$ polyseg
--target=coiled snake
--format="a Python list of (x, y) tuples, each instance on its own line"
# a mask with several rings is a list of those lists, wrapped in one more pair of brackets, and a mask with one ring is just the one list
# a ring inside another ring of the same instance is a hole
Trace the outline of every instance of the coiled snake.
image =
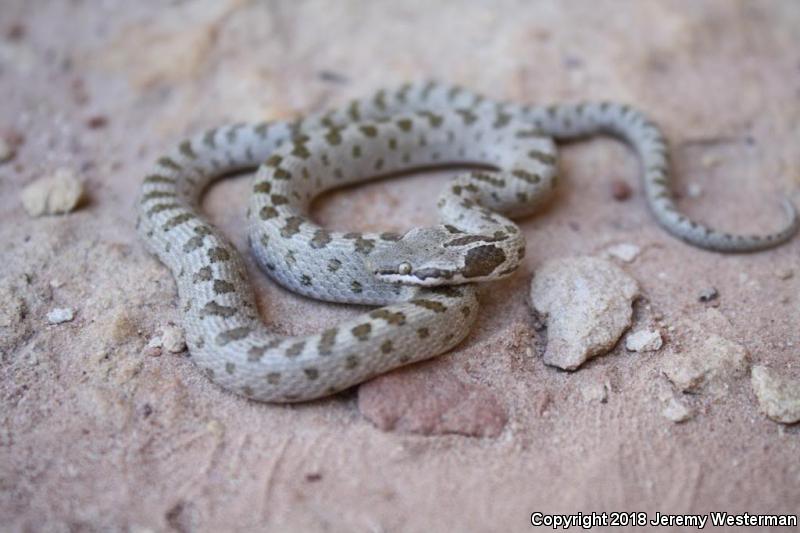
[[(658, 222), (670, 233), (696, 246), (727, 253), (769, 248), (790, 238), (800, 223), (791, 202), (785, 202), (790, 221), (779, 233), (746, 237), (720, 233), (695, 222), (678, 212), (670, 194), (666, 145), (656, 125), (626, 105), (607, 103), (533, 107), (493, 101), (458, 87), (419, 82), (354, 101), (344, 108), (292, 121), (220, 127), (183, 142), (170, 154), (159, 159), (142, 184), (137, 227), (149, 249), (171, 270), (176, 279), (190, 356), (216, 384), (255, 400), (283, 402), (304, 401), (340, 391), (393, 368), (441, 354), (461, 342), (478, 314), (474, 282), (505, 277), (517, 269), (526, 249), (520, 229), (508, 217), (526, 216), (546, 201), (556, 184), (556, 148), (552, 139), (570, 139), (604, 132), (624, 139), (641, 158), (646, 199)], [(271, 335), (259, 317), (241, 257), (228, 240), (199, 214), (199, 201), (206, 187), (219, 176), (258, 165), (248, 213), (250, 245), (260, 266), (278, 283), (298, 293), (323, 300), (385, 306), (317, 334), (301, 337)], [(481, 167), (454, 178), (437, 202), (443, 224), (435, 227), (414, 229), (404, 235), (330, 232), (307, 218), (311, 199), (327, 190), (389, 174), (443, 163)]]

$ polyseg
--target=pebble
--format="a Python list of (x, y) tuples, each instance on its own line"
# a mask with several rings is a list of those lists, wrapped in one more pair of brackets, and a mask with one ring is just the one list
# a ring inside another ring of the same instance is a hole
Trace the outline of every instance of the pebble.
[(628, 183), (622, 180), (615, 180), (611, 182), (611, 193), (613, 198), (618, 201), (622, 201), (626, 200), (631, 197), (632, 193), (632, 189)]
[(86, 123), (88, 128), (93, 129), (97, 129), (104, 128), (108, 123), (108, 118), (102, 115), (98, 115), (92, 117), (88, 119)]
[(781, 280), (787, 280), (792, 278), (794, 274), (793, 270), (790, 268), (786, 268), (784, 269), (780, 269), (776, 271), (776, 276)]
[(713, 333), (707, 335), (698, 345), (690, 347), (684, 352), (672, 354), (664, 360), (662, 371), (678, 390), (683, 392), (696, 393), (709, 389), (714, 395), (724, 394), (727, 390), (728, 384), (732, 379), (745, 375), (748, 367), (748, 353), (742, 345)]
[(47, 313), (47, 319), (50, 324), (59, 324), (72, 321), (74, 318), (74, 310), (70, 308), (55, 308)]
[(639, 293), (637, 282), (611, 261), (592, 257), (576, 257), (550, 260), (540, 267), (534, 275), (530, 300), (536, 313), (547, 322), (547, 345), (543, 359), (546, 364), (568, 370), (575, 370), (589, 359), (606, 353), (613, 348), (632, 320), (632, 303)]
[(684, 422), (690, 419), (694, 414), (692, 410), (681, 402), (675, 398), (671, 398), (664, 409), (662, 411), (662, 415), (666, 418), (676, 423)]
[(23, 189), (21, 199), (24, 207), (30, 216), (37, 217), (44, 215), (64, 214), (72, 211), (78, 206), (83, 195), (83, 187), (71, 170), (62, 168), (55, 171), (51, 176), (39, 179)]
[(687, 187), (687, 196), (690, 198), (699, 198), (703, 192), (703, 188), (699, 184), (695, 183), (690, 183)]
[(14, 157), (15, 153), (14, 149), (10, 145), (4, 138), (0, 137), (0, 163), (4, 163), (11, 160)]
[(606, 249), (606, 253), (611, 256), (626, 262), (631, 262), (640, 254), (641, 250), (639, 246), (629, 243), (621, 243), (612, 246)]
[(144, 352), (147, 355), (151, 357), (159, 357), (162, 353), (162, 344), (161, 337), (157, 336), (151, 339), (145, 347)]
[(758, 400), (761, 411), (774, 421), (786, 424), (792, 424), (800, 421), (800, 380), (781, 375), (765, 366), (756, 365), (751, 370), (751, 386)]
[(718, 298), (719, 294), (715, 287), (709, 287), (702, 290), (699, 294), (698, 298), (700, 302), (709, 302)]
[(150, 356), (156, 357), (161, 355), (164, 350), (170, 353), (180, 353), (186, 350), (185, 337), (182, 329), (172, 324), (168, 324), (162, 328), (161, 335), (152, 337), (145, 348), (145, 353)]
[(606, 403), (608, 399), (608, 389), (606, 384), (598, 382), (592, 382), (580, 388), (581, 395), (584, 401), (588, 403)]
[(163, 328), (161, 339), (161, 344), (169, 353), (179, 353), (185, 351), (186, 347), (183, 330), (176, 326), (172, 325), (168, 325)]
[(663, 340), (660, 331), (656, 330), (643, 329), (629, 334), (626, 339), (626, 349), (630, 351), (638, 352), (657, 351), (663, 346)]

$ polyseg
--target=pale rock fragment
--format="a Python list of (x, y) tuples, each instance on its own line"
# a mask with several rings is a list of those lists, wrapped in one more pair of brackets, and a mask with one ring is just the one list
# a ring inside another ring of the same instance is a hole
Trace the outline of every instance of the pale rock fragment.
[(547, 346), (543, 357), (546, 364), (568, 370), (576, 370), (588, 359), (606, 353), (613, 348), (626, 329), (630, 326), (632, 317), (632, 303), (639, 293), (637, 282), (611, 261), (592, 257), (579, 257), (550, 260), (541, 266), (535, 274), (531, 290), (531, 302), (535, 312), (547, 322)]
[(791, 424), (800, 421), (800, 380), (783, 376), (764, 366), (757, 365), (752, 368), (751, 375), (751, 386), (758, 399), (760, 408), (770, 419), (786, 424)]
[(47, 315), (47, 321), (51, 324), (55, 325), (74, 320), (74, 310), (70, 308), (53, 308)]
[(55, 171), (51, 176), (42, 178), (32, 183), (23, 189), (21, 196), (22, 204), (30, 216), (35, 217), (46, 215), (54, 215), (67, 213), (73, 211), (79, 204), (83, 195), (83, 186), (71, 170), (61, 168)]
[(626, 339), (626, 349), (630, 351), (638, 352), (655, 351), (659, 350), (663, 344), (663, 340), (661, 334), (658, 330), (643, 329), (630, 333)]

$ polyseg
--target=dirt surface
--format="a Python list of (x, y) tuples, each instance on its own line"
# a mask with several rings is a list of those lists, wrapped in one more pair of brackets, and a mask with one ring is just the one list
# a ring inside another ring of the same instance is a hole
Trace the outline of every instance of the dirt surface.
[[(777, 250), (729, 257), (692, 248), (662, 232), (645, 209), (635, 157), (616, 141), (597, 140), (562, 148), (560, 192), (545, 213), (521, 222), (529, 244), (525, 267), (512, 278), (483, 288), (481, 316), (473, 333), (452, 353), (387, 377), (386, 395), (417, 391), (399, 423), (377, 427), (359, 411), (358, 390), (306, 405), (278, 406), (248, 402), (214, 386), (182, 355), (147, 347), (178, 315), (173, 277), (143, 247), (134, 233), (134, 199), (148, 164), (183, 136), (220, 123), (284, 118), (338, 104), (411, 79), (430, 78), (461, 84), (498, 98), (535, 103), (614, 99), (645, 109), (670, 137), (681, 207), (695, 217), (730, 231), (754, 233), (774, 229), (782, 222), (777, 197), (788, 192), (800, 201), (800, 3), (787, 1), (719, 1), (339, 2), (3, 0), (0, 10), (0, 132), (11, 158), (0, 166), (0, 531), (524, 531), (532, 512), (600, 511), (797, 513), (800, 493), (800, 427), (773, 422), (760, 413), (747, 370), (724, 380), (721, 393), (682, 393), (664, 377), (663, 365), (719, 336), (746, 349), (748, 365), (764, 365), (788, 379), (800, 379), (800, 269), (796, 273), (800, 238)], [(531, 274), (549, 258), (599, 254), (620, 242), (641, 248), (634, 260), (618, 263), (641, 285), (632, 328), (660, 330), (665, 346), (656, 352), (626, 352), (624, 342), (571, 374), (543, 365), (544, 332), (535, 329), (527, 299)], [(315, 216), (327, 226), (360, 230), (401, 230), (435, 221), (434, 199), (447, 176), (426, 174), (336, 192), (320, 201)], [(318, 331), (362, 310), (316, 302), (287, 293), (249, 263), (264, 318), (277, 332), (295, 334)], [(22, 207), (23, 187), (66, 167), (84, 185), (84, 200), (72, 214), (32, 218)], [(214, 186), (205, 203), (211, 218), (245, 251), (246, 177)], [(469, 398), (471, 407), (457, 412), (462, 425), (425, 416), (425, 391), (439, 386), (454, 393), (433, 404)], [(477, 423), (470, 413), (490, 420), (492, 431), (450, 431)], [(491, 414), (486, 416), (475, 398), (491, 398)], [(618, 193), (623, 182), (633, 190), (629, 200)], [(381, 398), (380, 383), (372, 383), (369, 396)]]

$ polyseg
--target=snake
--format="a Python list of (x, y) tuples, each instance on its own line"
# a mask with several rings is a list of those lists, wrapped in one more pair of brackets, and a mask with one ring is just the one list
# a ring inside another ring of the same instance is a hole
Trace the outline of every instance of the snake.
[[(333, 110), (313, 113), (296, 119), (225, 125), (184, 140), (156, 162), (143, 180), (137, 204), (137, 229), (147, 247), (174, 275), (190, 359), (218, 386), (253, 400), (278, 403), (307, 401), (331, 395), (398, 367), (440, 355), (457, 346), (469, 332), (478, 314), (477, 286), (481, 282), (505, 278), (515, 271), (525, 256), (525, 236), (512, 219), (531, 215), (549, 201), (558, 182), (557, 143), (605, 133), (625, 141), (640, 158), (644, 195), (650, 210), (664, 230), (692, 245), (717, 252), (748, 252), (770, 248), (788, 240), (800, 226), (796, 210), (788, 199), (783, 202), (789, 220), (778, 232), (762, 235), (736, 235), (717, 231), (679, 212), (670, 188), (667, 144), (658, 127), (641, 112), (625, 104), (612, 102), (574, 103), (540, 106), (497, 101), (458, 86), (418, 81), (378, 92)], [(260, 268), (277, 283), (294, 292), (323, 301), (371, 305), (373, 309), (318, 333), (296, 336), (275, 334), (261, 320), (243, 259), (231, 242), (201, 214), (200, 202), (207, 187), (221, 177), (256, 168), (246, 219), (249, 247)], [(329, 190), (424, 168), (464, 167), (445, 187), (436, 203), (441, 223), (401, 233), (337, 232), (319, 226), (310, 215), (312, 200)]]

